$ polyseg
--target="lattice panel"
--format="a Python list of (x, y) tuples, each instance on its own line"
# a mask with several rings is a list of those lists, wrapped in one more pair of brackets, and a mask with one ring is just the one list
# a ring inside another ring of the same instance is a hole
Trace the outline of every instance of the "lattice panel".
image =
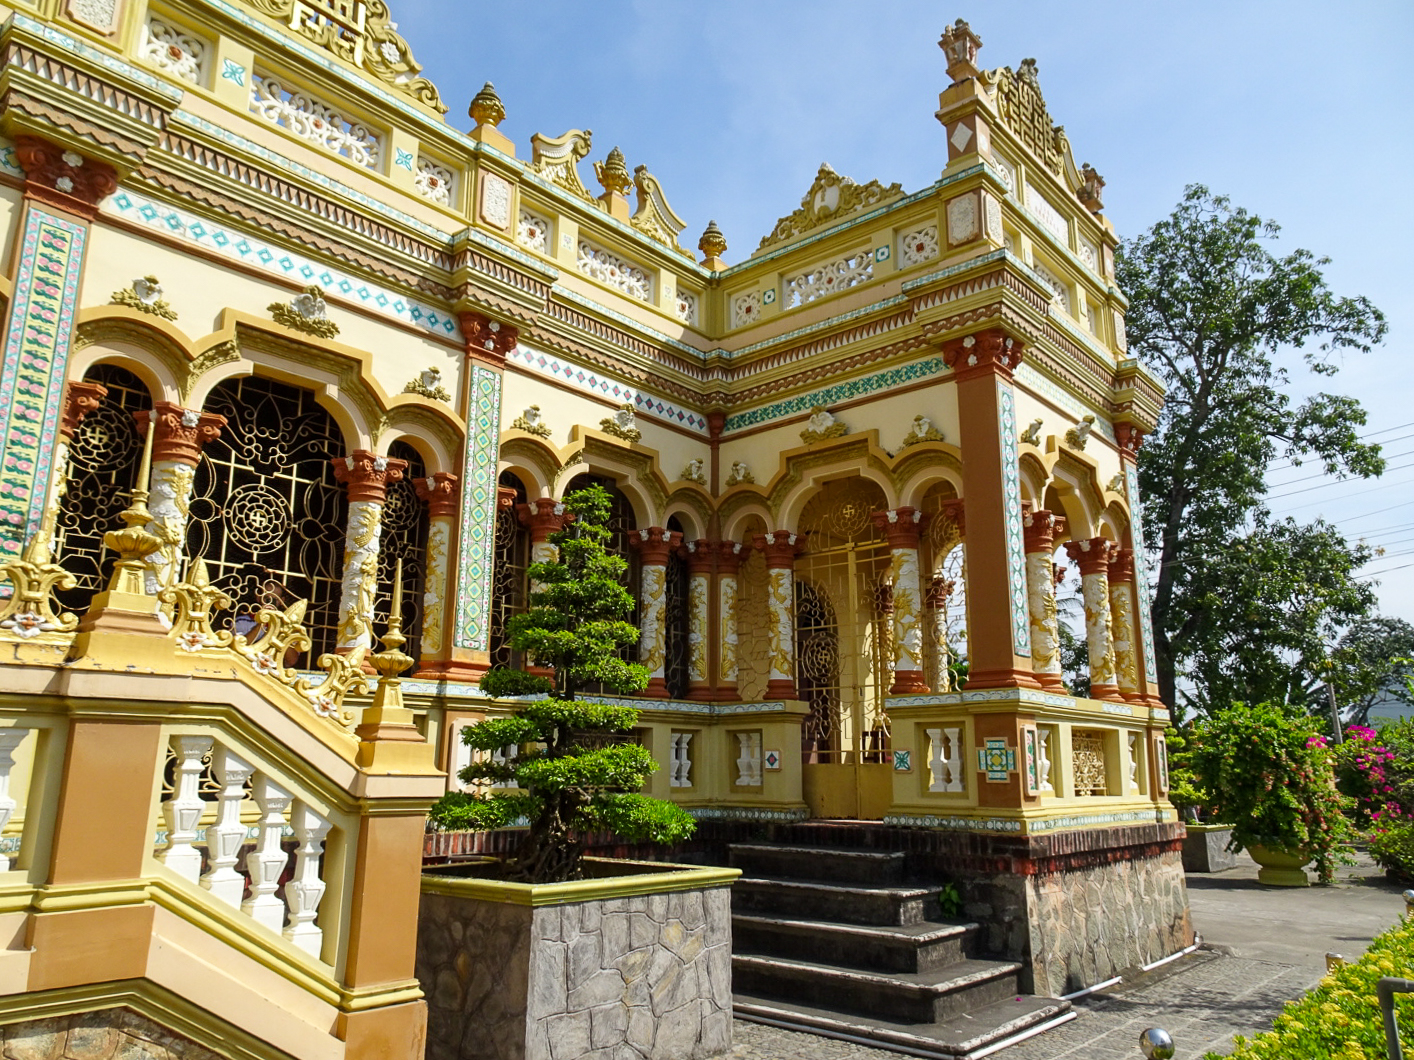
[(1108, 778), (1104, 734), (1077, 730), (1072, 733), (1072, 766), (1076, 796), (1103, 796), (1108, 794)]
[(429, 524), (426, 504), (417, 496), (415, 482), (427, 478), (426, 467), (416, 450), (406, 442), (396, 441), (389, 448), (388, 456), (409, 462), (403, 480), (387, 486), (387, 496), (383, 509), (377, 573), (378, 587), (374, 605), (374, 640), (376, 644), (387, 624), (397, 560), (403, 559), (402, 630), (408, 639), (402, 650), (416, 660), (420, 657), (426, 571), (427, 543)]

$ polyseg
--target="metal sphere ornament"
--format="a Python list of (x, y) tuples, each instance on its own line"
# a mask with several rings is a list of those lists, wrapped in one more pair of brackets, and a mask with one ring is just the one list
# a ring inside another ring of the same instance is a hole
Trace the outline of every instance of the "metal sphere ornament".
[(1168, 1032), (1159, 1028), (1150, 1028), (1142, 1032), (1140, 1036), (1140, 1048), (1147, 1060), (1172, 1060), (1175, 1054), (1175, 1048), (1172, 1038)]

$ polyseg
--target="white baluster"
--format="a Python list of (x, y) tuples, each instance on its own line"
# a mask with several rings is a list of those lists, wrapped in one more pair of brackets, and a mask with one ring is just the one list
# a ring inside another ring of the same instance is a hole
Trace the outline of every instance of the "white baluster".
[(256, 848), (247, 856), (246, 865), (250, 878), (251, 896), (240, 905), (242, 911), (273, 931), (280, 932), (284, 925), (285, 904), (276, 895), (280, 877), (288, 859), (281, 846), (285, 812), (293, 797), (264, 775), (257, 775), (252, 782), (252, 796), (261, 810), (261, 826)]
[(221, 786), (217, 822), (208, 828), (206, 834), (209, 869), (199, 882), (215, 896), (234, 906), (240, 906), (245, 890), (245, 877), (234, 868), (248, 831), (240, 818), (242, 804), (245, 798), (245, 786), (255, 771), (253, 767), (225, 747), (216, 745), (212, 757), (213, 773)]
[(171, 746), (176, 755), (176, 766), (173, 782), (173, 796), (163, 803), (163, 811), (168, 831), (168, 845), (157, 857), (170, 869), (195, 883), (201, 876), (202, 854), (193, 844), (197, 837), (197, 830), (205, 805), (198, 794), (203, 767), (202, 758), (211, 751), (213, 742), (210, 737), (178, 735), (171, 737)]
[(670, 787), (681, 787), (681, 733), (671, 733), (670, 740), (669, 778)]
[(750, 737), (750, 757), (752, 765), (752, 786), (761, 786), (763, 782), (763, 738), (761, 732), (751, 732)]
[(753, 783), (751, 778), (750, 733), (737, 733), (736, 735), (739, 745), (739, 753), (736, 763), (738, 774), (736, 781), (737, 786), (749, 786)]
[[(7, 825), (17, 806), (17, 802), (9, 795), (11, 772), (15, 763), (13, 755), (28, 735), (29, 730), (22, 728), (0, 728), (0, 832)], [(11, 857), (0, 853), (0, 871), (8, 871), (13, 865)]]
[(944, 790), (954, 793), (964, 792), (966, 788), (965, 773), (963, 766), (964, 757), (961, 727), (950, 727), (943, 730), (947, 745), (946, 769), (947, 775), (947, 785)]
[(931, 728), (926, 730), (929, 743), (929, 766), (931, 778), (929, 792), (939, 792), (947, 790), (946, 761), (946, 752), (943, 742), (942, 728)]
[(691, 772), (692, 762), (689, 756), (689, 748), (693, 733), (682, 733), (681, 738), (681, 782), (680, 787), (690, 787), (692, 783)]
[(322, 948), (322, 929), (314, 923), (326, 886), (319, 874), (321, 850), (332, 824), (302, 802), (296, 802), (292, 812), (291, 823), (298, 842), (294, 874), (285, 887), (285, 895), (290, 911), (290, 922), (284, 931), (284, 936), (296, 945), (318, 958)]
[(1139, 733), (1128, 733), (1130, 792), (1140, 792), (1140, 787), (1138, 779), (1139, 757)]
[(1051, 774), (1050, 741), (1051, 729), (1042, 725), (1038, 730), (1038, 767), (1041, 792), (1054, 792), (1054, 788), (1050, 778)]

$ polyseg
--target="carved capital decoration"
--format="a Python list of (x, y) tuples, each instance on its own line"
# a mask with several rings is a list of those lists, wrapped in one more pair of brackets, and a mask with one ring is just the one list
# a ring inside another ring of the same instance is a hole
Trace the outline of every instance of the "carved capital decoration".
[(71, 440), (85, 416), (89, 413), (97, 409), (108, 392), (107, 388), (101, 384), (81, 381), (71, 381), (66, 384), (59, 429), (60, 436)]
[(561, 530), (570, 517), (566, 513), (564, 503), (550, 498), (540, 498), (529, 503), (518, 505), (516, 510), (519, 521), (531, 531), (532, 544), (540, 544), (546, 541), (551, 533)]
[[(187, 409), (168, 401), (157, 401), (154, 406), (152, 419), (155, 423), (152, 457), (154, 462), (177, 462), (192, 468), (197, 467), (203, 446), (219, 438), (222, 430), (227, 425), (227, 418), (219, 414)], [(138, 411), (134, 416), (139, 437), (146, 437), (150, 417), (148, 411)]]
[(1066, 543), (1065, 548), (1068, 555), (1078, 566), (1082, 577), (1099, 574), (1108, 575), (1112, 557), (1118, 546), (1111, 540), (1104, 538), (1091, 538)]
[(1117, 547), (1113, 550), (1107, 573), (1111, 583), (1124, 582), (1135, 582), (1135, 554), (1133, 549)]
[(732, 541), (722, 541), (715, 544), (717, 555), (717, 568), (720, 574), (735, 576), (738, 572), (743, 558), (743, 547), (741, 543)]
[(891, 510), (881, 511), (872, 513), (871, 518), (874, 526), (883, 532), (891, 549), (918, 549), (922, 531), (930, 519), (927, 514), (915, 508), (907, 506)]
[(415, 480), (414, 485), (417, 495), (427, 506), (429, 517), (456, 516), (459, 499), (459, 480), (457, 475), (447, 472), (437, 472), (426, 478)]
[(649, 527), (630, 534), (629, 539), (629, 546), (640, 553), (642, 566), (666, 566), (671, 554), (681, 546), (683, 536), (681, 532), (671, 531), (661, 527)]
[(698, 539), (691, 541), (685, 541), (681, 544), (679, 555), (685, 561), (689, 575), (706, 574), (711, 574), (716, 556), (715, 543), (705, 539)]
[(466, 343), (466, 350), (468, 355), (498, 366), (503, 365), (506, 358), (517, 346), (519, 329), (513, 325), (505, 324), (473, 311), (463, 311), (458, 315)]
[(59, 208), (89, 219), (96, 216), (98, 204), (117, 188), (117, 171), (111, 166), (37, 137), (22, 135), (15, 140), (15, 155), (26, 176), (26, 192)]
[(942, 343), (942, 354), (945, 364), (954, 371), (959, 379), (988, 372), (1010, 378), (1023, 359), (1023, 343), (999, 329), (991, 329)]
[(387, 457), (377, 456), (366, 450), (358, 450), (346, 457), (330, 459), (336, 480), (347, 487), (350, 502), (364, 501), (380, 504), (385, 503), (387, 485), (401, 481), (407, 466), (407, 461)]
[(930, 582), (925, 593), (925, 604), (930, 610), (937, 611), (944, 610), (956, 587), (955, 581), (941, 576), (934, 576)]
[(1117, 443), (1122, 456), (1136, 457), (1145, 439), (1145, 433), (1139, 428), (1132, 424), (1126, 423), (1115, 423), (1114, 428)]
[(1043, 509), (1027, 513), (1023, 516), (1024, 534), (1024, 550), (1028, 553), (1053, 553), (1055, 536), (1065, 533), (1067, 522), (1065, 517), (1047, 510)]
[(806, 536), (783, 530), (778, 530), (753, 537), (753, 546), (764, 553), (768, 569), (793, 569), (795, 558), (804, 550)]

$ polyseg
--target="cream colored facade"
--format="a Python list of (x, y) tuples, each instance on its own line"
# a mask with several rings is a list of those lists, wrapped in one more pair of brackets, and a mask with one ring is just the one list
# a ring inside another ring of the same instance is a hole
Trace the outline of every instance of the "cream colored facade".
[[(654, 680), (642, 701), (642, 738), (662, 766), (649, 788), (710, 820), (874, 819), (901, 826), (1026, 835), (1172, 820), (1138, 525), (1134, 457), (1159, 408), (1159, 386), (1127, 353), (1102, 178), (1081, 168), (1047, 111), (1031, 63), (985, 71), (965, 23), (945, 33), (935, 183), (914, 192), (821, 169), (796, 210), (735, 265), (714, 225), (692, 253), (658, 180), (608, 155), (577, 130), (512, 144), (497, 128), (505, 108), (488, 85), (462, 132), (379, 3), (356, 0), (42, 0), (0, 6), (0, 228), (6, 242), (6, 341), (0, 378), (0, 558), (10, 582), (0, 618), (0, 732), (12, 733), (1, 882), (0, 1023), (122, 1004), (229, 1056), (419, 1056), (422, 1015), (411, 952), (424, 809), (464, 764), (459, 727), (512, 706), (481, 697), (476, 679), (509, 656), (499, 631), (526, 596), (525, 562), (544, 555), (560, 499), (586, 474), (613, 486)], [(1059, 678), (1053, 560), (1062, 545), (1082, 575), (1093, 699), (1070, 695)], [(388, 615), (401, 615), (414, 663), (399, 687)], [(371, 700), (359, 666), (369, 661), (385, 675)], [(245, 845), (249, 894), (228, 862)], [(273, 893), (287, 859), (301, 887)], [(406, 573), (401, 609), (391, 586), (399, 561)]]

